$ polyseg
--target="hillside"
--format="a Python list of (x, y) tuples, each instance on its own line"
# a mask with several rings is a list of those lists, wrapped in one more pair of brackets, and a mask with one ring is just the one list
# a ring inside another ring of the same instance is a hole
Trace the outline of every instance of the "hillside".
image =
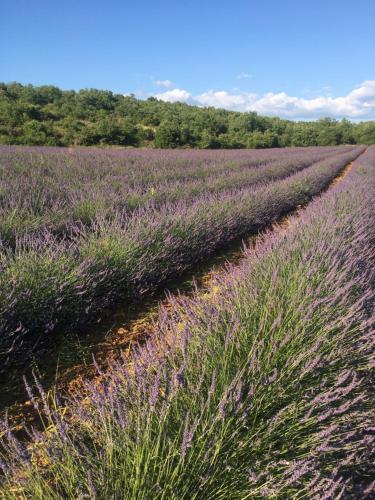
[(162, 148), (176, 148), (180, 147), (213, 149), (226, 148), (260, 148), (294, 146), (331, 146), (343, 144), (375, 144), (375, 121), (355, 123), (346, 120), (338, 121), (328, 118), (312, 122), (297, 122), (262, 116), (254, 112), (241, 113), (212, 108), (202, 108), (181, 103), (167, 103), (151, 97), (145, 100), (101, 90), (85, 89), (78, 91), (65, 91), (51, 85), (36, 87), (30, 85), (24, 86), (18, 83), (0, 83), (0, 144), (41, 145), (69, 146), (76, 145), (91, 145), (152, 146)]

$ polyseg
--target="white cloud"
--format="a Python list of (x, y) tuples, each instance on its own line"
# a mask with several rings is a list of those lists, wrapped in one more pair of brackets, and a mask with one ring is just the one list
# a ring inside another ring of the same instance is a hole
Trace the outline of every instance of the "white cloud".
[(224, 90), (216, 91), (210, 90), (201, 94), (193, 96), (187, 90), (175, 89), (154, 95), (159, 99), (171, 102), (182, 101), (202, 106), (210, 106), (240, 111), (255, 111), (260, 114), (295, 119), (314, 119), (327, 116), (339, 118), (345, 117), (353, 119), (375, 119), (375, 80), (367, 80), (344, 96), (334, 97), (325, 95), (308, 99), (288, 95), (284, 92), (276, 93), (269, 92), (262, 95), (249, 92), (229, 92)]
[(248, 79), (252, 78), (253, 75), (249, 74), (245, 72), (242, 72), (237, 75), (236, 74), (236, 79)]
[(174, 83), (171, 81), (167, 79), (165, 80), (154, 80), (154, 84), (161, 87), (170, 88), (174, 86)]
[(166, 91), (162, 93), (157, 94), (153, 95), (158, 99), (169, 102), (185, 102), (190, 100), (191, 96), (191, 94), (185, 90), (177, 89), (178, 88), (175, 89)]
[(231, 94), (226, 91), (213, 91), (211, 90), (207, 92), (202, 94), (195, 97), (194, 100), (200, 104), (206, 106), (211, 106), (219, 108), (234, 109), (238, 109), (242, 110), (245, 106), (246, 107), (250, 99), (256, 98), (256, 94), (244, 93), (239, 93)]

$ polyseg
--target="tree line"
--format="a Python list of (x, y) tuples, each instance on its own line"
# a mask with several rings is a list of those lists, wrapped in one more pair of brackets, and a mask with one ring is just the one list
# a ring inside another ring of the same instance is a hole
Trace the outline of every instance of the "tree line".
[(209, 107), (203, 108), (182, 103), (167, 103), (152, 97), (145, 100), (136, 99), (134, 95), (126, 96), (102, 90), (90, 89), (64, 91), (55, 86), (47, 85), (43, 86), (23, 85), (16, 83), (0, 83), (0, 144), (71, 146), (83, 145), (87, 146), (96, 145), (147, 146), (163, 148), (262, 148), (296, 146), (326, 146), (344, 144), (375, 144), (375, 121), (354, 123), (346, 119), (340, 121), (330, 118), (325, 118), (315, 121), (294, 121), (262, 116), (254, 112), (237, 112)]

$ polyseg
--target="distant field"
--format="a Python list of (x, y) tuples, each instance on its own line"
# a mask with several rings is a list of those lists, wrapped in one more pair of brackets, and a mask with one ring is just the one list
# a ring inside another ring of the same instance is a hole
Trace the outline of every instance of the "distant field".
[(82, 380), (77, 391), (57, 397), (45, 393), (37, 379), (26, 382), (28, 404), (39, 416), (43, 432), (28, 429), (26, 443), (18, 440), (7, 421), (0, 423), (0, 497), (12, 499), (106, 498), (199, 499), (291, 498), (300, 499), (372, 498), (374, 494), (375, 430), (374, 356), (375, 312), (375, 148), (341, 146), (332, 148), (223, 151), (106, 150), (0, 147), (1, 212), (0, 347), (2, 370), (9, 368), (17, 354), (27, 360), (34, 341), (81, 328), (122, 302), (138, 301), (196, 264), (204, 261), (233, 240), (267, 230), (243, 255), (240, 262), (214, 276), (207, 289), (198, 290), (191, 296), (172, 296), (160, 310), (151, 334), (104, 367), (95, 363), (95, 377)]

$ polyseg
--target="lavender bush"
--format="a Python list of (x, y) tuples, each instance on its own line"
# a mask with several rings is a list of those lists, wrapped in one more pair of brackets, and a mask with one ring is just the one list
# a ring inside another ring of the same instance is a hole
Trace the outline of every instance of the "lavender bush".
[[(125, 357), (104, 374), (99, 371), (97, 380), (86, 385), (87, 398), (76, 397), (51, 405), (40, 387), (40, 401), (33, 402), (46, 416), (46, 433), (30, 432), (31, 444), (27, 446), (16, 440), (5, 423), (3, 427), (3, 490), (8, 498), (308, 498), (316, 499), (371, 498), (374, 494), (373, 465), (375, 457), (374, 336), (375, 148), (371, 148), (355, 162), (352, 171), (343, 182), (312, 203), (289, 232), (266, 235), (255, 251), (248, 251), (241, 265), (218, 277), (215, 284), (205, 293), (189, 299), (174, 299), (170, 307), (160, 312), (157, 334), (145, 345), (134, 349), (131, 366)], [(309, 180), (316, 182), (323, 173), (320, 167), (314, 167)], [(289, 189), (288, 181), (283, 181), (272, 194)], [(306, 177), (301, 172), (296, 178), (302, 183)]]
[[(283, 153), (290, 160), (272, 168), (283, 172), (284, 179), (272, 181), (272, 175), (265, 184), (242, 185), (187, 199), (134, 209), (130, 214), (127, 210), (114, 210), (109, 218), (104, 213), (88, 218), (87, 224), (70, 223), (69, 237), (61, 239), (47, 227), (35, 234), (30, 231), (17, 237), (13, 247), (4, 243), (0, 255), (1, 262), (0, 285), (0, 356), (4, 367), (21, 347), (25, 350), (23, 342), (30, 342), (41, 335), (49, 334), (57, 329), (78, 328), (97, 318), (101, 311), (122, 300), (133, 300), (148, 291), (155, 288), (203, 259), (231, 240), (261, 229), (320, 192), (340, 171), (345, 165), (363, 152), (364, 148), (344, 148), (329, 149), (326, 153), (323, 147), (305, 151), (306, 157), (302, 160), (300, 150)], [(195, 176), (199, 170), (184, 158), (181, 175)], [(253, 165), (260, 161), (252, 151), (248, 160)], [(245, 161), (246, 155), (241, 152), (236, 166)], [(106, 173), (104, 168), (98, 172), (97, 182)], [(155, 174), (148, 164), (144, 171), (149, 175)], [(256, 167), (267, 175), (269, 166)], [(35, 186), (44, 190), (40, 176)], [(30, 191), (34, 194), (26, 204), (33, 202), (36, 191)], [(228, 163), (229, 151), (222, 156)], [(326, 155), (324, 160), (314, 161), (322, 155)], [(69, 175), (67, 169), (58, 175)], [(266, 154), (263, 150), (259, 158), (264, 158)], [(143, 156), (138, 152), (133, 154), (138, 158)], [(37, 200), (46, 198), (46, 192)], [(58, 163), (59, 154), (52, 152), (56, 157)], [(20, 170), (26, 168), (21, 163)], [(212, 172), (216, 168), (206, 168)]]

